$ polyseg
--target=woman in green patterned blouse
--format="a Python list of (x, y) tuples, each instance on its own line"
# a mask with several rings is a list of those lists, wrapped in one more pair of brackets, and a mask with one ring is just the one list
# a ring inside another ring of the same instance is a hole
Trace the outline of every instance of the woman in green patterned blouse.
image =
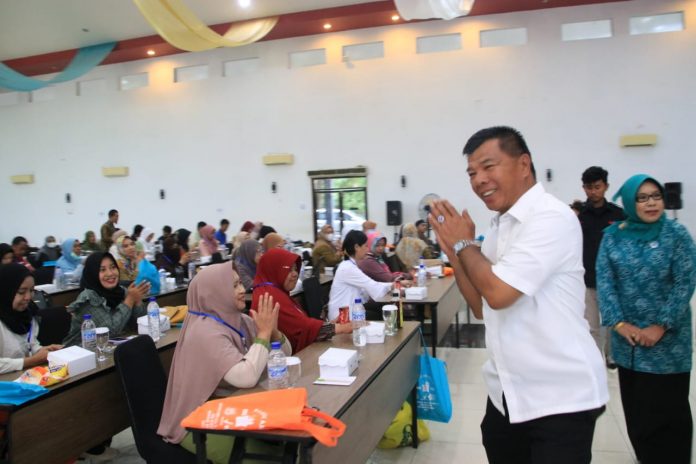
[(664, 189), (654, 178), (641, 174), (629, 178), (614, 197), (621, 196), (627, 220), (613, 224), (605, 230), (596, 262), (598, 299), (603, 325), (613, 327), (612, 352), (619, 369), (620, 391), (628, 433), (638, 459), (642, 464), (657, 463), (689, 463), (691, 459), (692, 421), (689, 403), (689, 388), (692, 359), (691, 309), (689, 303), (696, 285), (696, 247), (688, 231), (680, 224), (665, 217)]

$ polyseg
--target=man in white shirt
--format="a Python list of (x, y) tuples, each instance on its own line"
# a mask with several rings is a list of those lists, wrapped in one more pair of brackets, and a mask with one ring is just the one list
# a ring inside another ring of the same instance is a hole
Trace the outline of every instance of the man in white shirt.
[(489, 359), (482, 370), (489, 393), (486, 414), (481, 425), (484, 446), (490, 463), (590, 463), (595, 422), (608, 400), (606, 374), (601, 356), (591, 336), (584, 315), (584, 293), (581, 228), (574, 213), (537, 183), (531, 155), (521, 134), (510, 127), (492, 127), (478, 132), (471, 137), (464, 148), (472, 188), (490, 210), (497, 212), (480, 248), (475, 240), (475, 225), (465, 209), (460, 215), (449, 202), (443, 200), (432, 203), (430, 222), (453, 267), (459, 288), (478, 318), (483, 317), (486, 328), (486, 343)]

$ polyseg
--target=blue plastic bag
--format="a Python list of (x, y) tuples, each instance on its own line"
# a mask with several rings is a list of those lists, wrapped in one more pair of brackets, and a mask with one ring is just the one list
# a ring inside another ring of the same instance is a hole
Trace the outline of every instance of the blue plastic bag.
[(38, 385), (28, 384), (16, 382), (2, 381), (0, 384), (0, 404), (4, 404), (19, 405), (44, 394), (48, 393), (48, 389)]
[(157, 268), (151, 263), (145, 259), (142, 259), (139, 264), (138, 273), (135, 282), (136, 285), (140, 284), (141, 282), (145, 280), (149, 282), (151, 286), (150, 295), (156, 295), (160, 293), (160, 277)]
[(417, 415), (419, 419), (448, 423), (452, 415), (452, 407), (451, 398), (445, 362), (431, 356), (424, 342), (422, 332), (420, 334), (424, 351), (420, 356), (420, 372), (417, 389)]

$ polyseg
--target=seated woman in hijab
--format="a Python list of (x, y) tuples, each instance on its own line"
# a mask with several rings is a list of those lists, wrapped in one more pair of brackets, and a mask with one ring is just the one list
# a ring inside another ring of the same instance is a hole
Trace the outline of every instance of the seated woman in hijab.
[(92, 319), (97, 327), (108, 327), (110, 337), (121, 336), (130, 320), (134, 325), (137, 318), (147, 313), (142, 301), (148, 294), (150, 290), (150, 283), (144, 282), (139, 285), (131, 284), (127, 289), (119, 285), (119, 269), (116, 261), (110, 253), (97, 252), (90, 255), (86, 261), (80, 284), (80, 293), (75, 301), (66, 308), (72, 317), (69, 333), (63, 341), (66, 346), (77, 345), (81, 344), (81, 326), (84, 314), (91, 314)]
[(138, 237), (138, 242), (142, 244), (146, 259), (150, 261), (154, 261), (155, 249), (155, 234), (154, 230), (145, 227), (142, 231), (139, 238)]
[[(400, 281), (406, 279), (410, 280), (413, 277), (409, 274), (400, 272), (392, 272), (383, 259), (384, 251), (386, 244), (386, 237), (379, 232), (372, 232), (367, 235), (367, 239), (368, 251), (364, 259), (357, 261), (358, 267), (369, 277), (378, 282), (385, 282)], [(409, 286), (410, 282), (404, 282), (405, 286)]]
[(155, 264), (158, 269), (163, 269), (168, 272), (174, 277), (177, 273), (177, 272), (186, 274), (186, 267), (190, 259), (190, 252), (182, 252), (181, 248), (177, 240), (176, 235), (170, 235), (164, 240), (162, 253), (158, 254)]
[(215, 228), (211, 225), (204, 225), (199, 231), (200, 237), (200, 241), (198, 245), (198, 249), (201, 257), (210, 256), (218, 252), (218, 242), (214, 235), (215, 233)]
[(333, 267), (339, 264), (343, 259), (343, 253), (341, 249), (334, 246), (334, 231), (332, 225), (327, 222), (321, 229), (312, 251), (312, 258), (313, 270), (318, 274), (323, 274), (326, 266)]
[(283, 249), (285, 246), (285, 239), (279, 234), (274, 232), (270, 232), (264, 237), (262, 241), (262, 245), (264, 252), (266, 252), (274, 248), (279, 248)]
[[(189, 287), (187, 295), (188, 312), (182, 328), (172, 361), (162, 415), (157, 433), (167, 442), (179, 445), (195, 454), (195, 447), (191, 433), (181, 427), (180, 421), (209, 399), (219, 387), (251, 388), (255, 386), (266, 369), (271, 341), (280, 341), (284, 352), (289, 355), (292, 347), (277, 327), (279, 307), (270, 295), (264, 295), (252, 306), (251, 317), (245, 315), (245, 291), (231, 263), (221, 263), (206, 267), (199, 272)], [(234, 443), (234, 437), (210, 434), (207, 438), (207, 458), (215, 463), (227, 463)], [(253, 445), (247, 441), (247, 452)]]
[(44, 263), (54, 263), (58, 260), (61, 255), (61, 249), (58, 245), (54, 236), (46, 236), (44, 245), (39, 249), (39, 262)]
[(119, 254), (117, 242), (119, 238), (127, 236), (127, 232), (125, 230), (121, 229), (113, 233), (112, 237), (112, 244), (108, 251), (112, 256), (117, 257), (119, 256)]
[(120, 281), (129, 283), (136, 280), (138, 272), (138, 263), (139, 263), (136, 243), (130, 236), (122, 236), (117, 239), (115, 245), (117, 248), (117, 259), (116, 259), (119, 270), (119, 277)]
[(85, 252), (90, 253), (98, 251), (102, 251), (100, 244), (97, 240), (96, 235), (94, 231), (89, 230), (85, 234), (84, 240), (81, 244), (82, 251)]
[(82, 272), (81, 261), (81, 242), (77, 239), (72, 238), (64, 240), (61, 246), (62, 250), (62, 255), (56, 263), (56, 268), (60, 268), (65, 273), (71, 273), (75, 282), (79, 281)]
[(432, 253), (425, 242), (419, 238), (417, 228), (413, 223), (408, 223), (402, 229), (402, 237), (397, 246), (395, 251), (399, 259), (409, 271), (417, 266), (421, 257), (428, 258), (433, 258)]
[(14, 253), (12, 248), (9, 244), (5, 243), (0, 243), (0, 265), (9, 264), (13, 262), (14, 258)]
[(250, 291), (252, 287), (257, 270), (257, 265), (263, 253), (261, 244), (254, 240), (248, 239), (241, 244), (235, 256), (235, 268), (239, 276), (246, 291)]
[(316, 341), (323, 341), (332, 338), (335, 333), (352, 333), (352, 324), (339, 324), (309, 317), (302, 307), (291, 298), (289, 292), (294, 289), (298, 279), (302, 259), (297, 255), (284, 249), (272, 249), (263, 254), (258, 264), (254, 285), (252, 307), (256, 304), (264, 294), (269, 293), (280, 306), (278, 325), (279, 330), (288, 337), (293, 349), (293, 353), (297, 353), (307, 346)]
[(38, 309), (32, 300), (34, 285), (34, 279), (27, 267), (17, 264), (8, 264), (0, 267), (0, 373), (12, 372), (47, 363), (47, 352), (62, 349), (62, 345), (52, 345), (43, 348), (37, 340), (39, 326), (35, 316)]

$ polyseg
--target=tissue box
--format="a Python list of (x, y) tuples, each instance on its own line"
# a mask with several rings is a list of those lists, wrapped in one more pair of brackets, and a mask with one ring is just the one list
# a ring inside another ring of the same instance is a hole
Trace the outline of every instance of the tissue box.
[(95, 353), (78, 346), (72, 346), (60, 350), (49, 352), (47, 360), (50, 367), (60, 365), (67, 365), (68, 371), (68, 375), (72, 377), (96, 368), (96, 357)]
[(412, 300), (421, 300), (427, 298), (427, 287), (413, 287), (405, 289), (405, 298)]
[(367, 335), (367, 344), (373, 344), (384, 343), (385, 339), (385, 322), (380, 322), (370, 321), (369, 325), (366, 327)]
[(443, 275), (443, 272), (442, 265), (438, 265), (434, 266), (430, 266), (426, 268), (426, 272), (431, 276), (434, 277), (438, 277)]
[[(138, 318), (137, 321), (138, 330), (138, 334), (149, 334), (147, 315)], [(162, 334), (171, 328), (170, 321), (166, 315), (160, 314), (160, 334)]]
[(358, 366), (358, 360), (357, 351), (344, 349), (332, 348), (328, 348), (319, 358), (320, 376), (323, 378), (348, 377)]

